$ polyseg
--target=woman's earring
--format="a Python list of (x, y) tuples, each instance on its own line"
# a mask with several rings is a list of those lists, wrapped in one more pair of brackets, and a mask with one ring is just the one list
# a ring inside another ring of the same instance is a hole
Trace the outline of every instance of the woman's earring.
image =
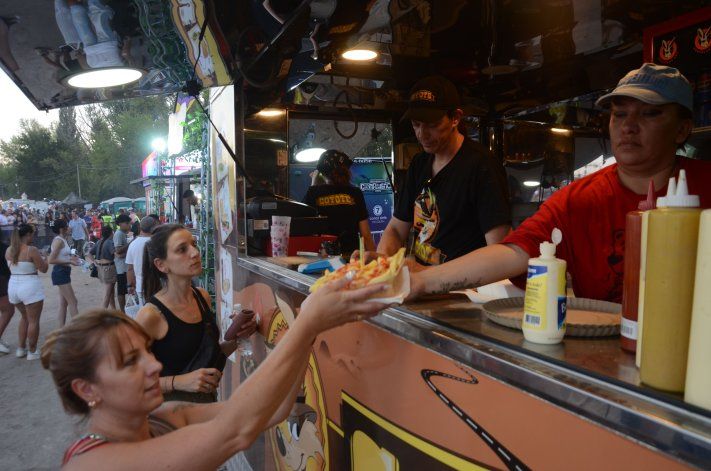
[(94, 408), (96, 405), (96, 401), (94, 400), (92, 400), (88, 402), (88, 406), (91, 408)]

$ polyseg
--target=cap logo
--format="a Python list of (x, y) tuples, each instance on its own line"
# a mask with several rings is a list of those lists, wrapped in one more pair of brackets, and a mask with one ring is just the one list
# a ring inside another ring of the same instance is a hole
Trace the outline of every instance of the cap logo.
[(410, 97), (410, 101), (422, 101), (435, 103), (436, 101), (435, 94), (428, 90), (416, 90)]
[(711, 49), (711, 26), (704, 29), (698, 28), (694, 43), (694, 50), (699, 53), (708, 53)]
[(678, 53), (678, 48), (676, 42), (676, 38), (673, 38), (669, 40), (662, 40), (660, 49), (659, 54), (659, 58), (662, 63), (666, 64), (672, 61), (677, 57)]

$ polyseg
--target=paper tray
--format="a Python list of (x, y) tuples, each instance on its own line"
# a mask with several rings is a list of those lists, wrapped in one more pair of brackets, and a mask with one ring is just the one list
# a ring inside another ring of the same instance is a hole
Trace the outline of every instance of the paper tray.
[(369, 301), (380, 302), (388, 304), (402, 304), (410, 292), (410, 280), (408, 267), (403, 265), (400, 271), (394, 280), (392, 288), (388, 292), (388, 296), (383, 298), (377, 298), (369, 299)]
[[(566, 336), (581, 337), (601, 337), (619, 335), (621, 319), (621, 304), (583, 298), (569, 298), (567, 303)], [(485, 316), (492, 322), (511, 328), (521, 330), (523, 313), (524, 299), (523, 297), (501, 299), (485, 303), (482, 307)]]

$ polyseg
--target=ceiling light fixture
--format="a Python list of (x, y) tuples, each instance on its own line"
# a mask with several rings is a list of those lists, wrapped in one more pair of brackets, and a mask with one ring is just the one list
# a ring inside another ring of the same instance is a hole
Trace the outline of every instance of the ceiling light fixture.
[(522, 182), (524, 183), (522, 184), (527, 187), (536, 187), (540, 186), (540, 182), (539, 181), (535, 181), (530, 180)]
[(373, 60), (378, 57), (378, 52), (368, 49), (359, 49), (354, 48), (346, 51), (341, 54), (341, 57), (347, 60), (354, 61), (360, 61), (360, 62)]
[(299, 162), (303, 162), (305, 163), (310, 162), (314, 162), (318, 161), (321, 155), (327, 149), (321, 148), (308, 148), (298, 152), (295, 156), (295, 160)]
[(257, 113), (258, 116), (267, 118), (279, 116), (283, 115), (286, 111), (282, 109), (272, 108), (266, 108), (264, 109), (263, 109)]
[(125, 67), (112, 67), (85, 71), (71, 76), (66, 79), (67, 85), (76, 88), (93, 89), (114, 87), (134, 82), (138, 80), (144, 75), (144, 70)]
[(567, 135), (571, 133), (571, 129), (553, 127), (549, 130), (554, 133), (559, 134)]

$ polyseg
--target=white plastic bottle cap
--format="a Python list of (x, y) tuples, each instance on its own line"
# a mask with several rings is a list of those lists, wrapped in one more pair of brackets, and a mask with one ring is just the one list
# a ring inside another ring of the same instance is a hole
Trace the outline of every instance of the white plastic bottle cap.
[(549, 242), (542, 242), (539, 246), (540, 253), (542, 258), (555, 258), (556, 244)]
[(678, 180), (675, 186), (675, 193), (671, 195), (669, 193), (669, 189), (666, 199), (666, 207), (685, 207), (692, 208), (700, 206), (700, 200), (698, 195), (690, 195), (689, 196), (685, 170), (680, 170)]

